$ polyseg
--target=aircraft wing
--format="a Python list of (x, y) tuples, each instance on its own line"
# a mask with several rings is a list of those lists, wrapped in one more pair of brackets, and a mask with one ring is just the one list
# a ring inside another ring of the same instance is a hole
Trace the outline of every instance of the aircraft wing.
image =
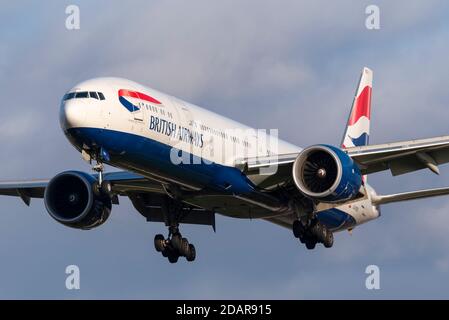
[[(404, 201), (415, 200), (433, 197), (447, 195), (449, 194), (449, 187), (443, 187), (441, 188), (427, 189), (415, 191), (394, 194), (384, 195), (373, 195), (371, 200), (372, 200), (373, 205), (381, 205), (398, 202)], [(282, 215), (280, 216), (263, 219), (280, 226), (291, 230), (293, 223), (297, 218), (293, 215)]]
[[(427, 168), (438, 174), (439, 170), (438, 166), (449, 162), (449, 136), (442, 136), (433, 138), (413, 140), (382, 144), (347, 148), (343, 149), (358, 165), (361, 170), (362, 174), (368, 174), (386, 170), (390, 170), (393, 176), (399, 175)], [(249, 159), (237, 162), (237, 166), (244, 172), (248, 174), (255, 174), (259, 173), (263, 174), (264, 169), (269, 176), (270, 167), (277, 169), (282, 173), (289, 172), (285, 169), (291, 168), (298, 154), (285, 154), (283, 155)]]
[[(157, 192), (162, 192), (163, 190), (162, 185), (137, 174), (123, 171), (124, 172), (113, 172), (104, 174), (104, 179), (108, 180), (112, 182), (114, 191), (123, 195), (128, 191)], [(43, 180), (34, 180), (12, 181), (0, 181), (0, 195), (13, 196), (19, 197), (24, 201), (26, 205), (30, 205), (31, 198), (43, 198), (46, 186), (47, 186), (50, 180), (49, 179)]]
[(449, 162), (449, 136), (443, 136), (441, 137), (413, 140), (375, 145), (347, 148), (345, 150), (359, 166), (363, 174), (367, 174), (390, 169), (393, 176), (399, 175), (426, 168), (428, 168), (434, 172), (439, 173), (438, 165), (444, 164)]
[(386, 195), (376, 195), (372, 197), (373, 204), (378, 205), (397, 202), (411, 200), (426, 198), (431, 197), (440, 196), (449, 194), (449, 187), (445, 187), (441, 188), (429, 189), (401, 193)]
[(29, 180), (27, 181), (4, 181), (0, 182), (0, 195), (15, 196), (20, 197), (28, 206), (30, 203), (30, 198), (43, 198), (45, 189), (49, 181), (50, 180)]

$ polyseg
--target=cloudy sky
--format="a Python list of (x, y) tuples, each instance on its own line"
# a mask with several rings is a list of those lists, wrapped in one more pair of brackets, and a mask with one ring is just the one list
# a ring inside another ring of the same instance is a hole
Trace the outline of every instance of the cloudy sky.
[[(49, 177), (68, 169), (90, 170), (60, 131), (58, 120), (59, 101), (66, 90), (82, 80), (100, 76), (117, 76), (132, 79), (258, 128), (279, 128), (281, 138), (302, 146), (318, 143), (339, 144), (360, 71), (364, 65), (374, 69), (374, 83), (371, 144), (449, 134), (449, 40), (448, 3), (444, 1), (284, 1), (178, 1), (163, 1), (88, 1), (18, 1), (2, 3), (0, 11), (0, 146), (0, 179)], [(308, 251), (286, 230), (262, 221), (242, 221), (218, 216), (216, 235), (206, 226), (185, 226), (182, 231), (197, 246), (197, 262), (171, 265), (154, 251), (152, 242), (155, 233), (165, 232), (163, 225), (146, 223), (125, 198), (105, 225), (92, 231), (71, 230), (56, 223), (47, 214), (42, 202), (36, 199), (28, 209), (16, 198), (1, 197), (0, 205), (0, 298), (277, 298), (297, 299), (320, 298), (449, 298), (449, 197), (384, 206), (381, 219), (355, 229), (352, 236), (345, 232), (337, 234), (334, 248)], [(425, 171), (396, 178), (387, 173), (371, 175), (369, 181), (381, 194), (449, 185), (449, 167), (443, 167), (440, 177)], [(378, 265), (381, 272), (381, 290), (371, 292), (365, 288), (365, 267), (372, 264)], [(71, 264), (79, 265), (81, 272), (81, 290), (69, 291), (65, 288), (65, 267)], [(76, 3), (81, 11), (81, 30), (70, 31), (65, 28), (65, 7)], [(380, 7), (380, 30), (365, 29), (365, 7), (374, 3)]]

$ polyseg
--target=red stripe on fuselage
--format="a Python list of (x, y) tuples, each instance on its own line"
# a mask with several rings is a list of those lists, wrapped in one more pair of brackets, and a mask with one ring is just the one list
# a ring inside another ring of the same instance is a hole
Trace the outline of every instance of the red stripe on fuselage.
[(136, 91), (132, 91), (124, 89), (120, 89), (118, 92), (118, 96), (137, 98), (143, 100), (156, 104), (161, 104), (161, 102), (150, 96)]
[(348, 126), (350, 126), (354, 124), (363, 116), (368, 117), (366, 118), (370, 119), (371, 97), (372, 90), (370, 86), (366, 86), (362, 91), (358, 97), (356, 98), (352, 112), (348, 122)]

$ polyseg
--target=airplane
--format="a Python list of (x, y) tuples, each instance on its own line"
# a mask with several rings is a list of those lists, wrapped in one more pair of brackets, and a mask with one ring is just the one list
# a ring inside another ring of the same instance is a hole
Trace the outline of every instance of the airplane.
[[(93, 172), (65, 171), (50, 179), (0, 182), (0, 195), (17, 196), (29, 207), (32, 198), (42, 198), (49, 215), (64, 226), (88, 231), (107, 222), (113, 205), (119, 205), (119, 196), (128, 197), (137, 211), (149, 222), (162, 222), (168, 229), (168, 237), (158, 233), (154, 239), (154, 248), (172, 263), (176, 263), (181, 256), (190, 262), (196, 259), (196, 248), (180, 232), (180, 224), (193, 224), (211, 226), (215, 232), (215, 214), (242, 219), (261, 219), (286, 228), (310, 250), (321, 244), (327, 248), (333, 247), (335, 231), (352, 230), (358, 226), (381, 216), (380, 206), (390, 203), (449, 194), (449, 187), (385, 195), (379, 195), (367, 182), (367, 175), (386, 170), (395, 176), (427, 168), (434, 173), (439, 174), (439, 165), (449, 162), (449, 136), (374, 145), (369, 144), (373, 71), (366, 67), (362, 70), (341, 145), (317, 144), (303, 149), (278, 138), (275, 132), (254, 129), (197, 106), (132, 81), (119, 78), (96, 78), (79, 83), (64, 95), (60, 107), (60, 125), (69, 142), (80, 152), (82, 158), (90, 164)], [(106, 172), (105, 165), (117, 168), (122, 171)]]

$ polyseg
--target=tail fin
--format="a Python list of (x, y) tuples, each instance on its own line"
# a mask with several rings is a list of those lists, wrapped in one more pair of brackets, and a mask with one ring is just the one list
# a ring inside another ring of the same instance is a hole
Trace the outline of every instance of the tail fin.
[(354, 100), (353, 102), (351, 111), (343, 138), (342, 143), (342, 147), (344, 148), (367, 145), (369, 141), (370, 123), (371, 100), (373, 72), (369, 68), (365, 67), (362, 72)]

